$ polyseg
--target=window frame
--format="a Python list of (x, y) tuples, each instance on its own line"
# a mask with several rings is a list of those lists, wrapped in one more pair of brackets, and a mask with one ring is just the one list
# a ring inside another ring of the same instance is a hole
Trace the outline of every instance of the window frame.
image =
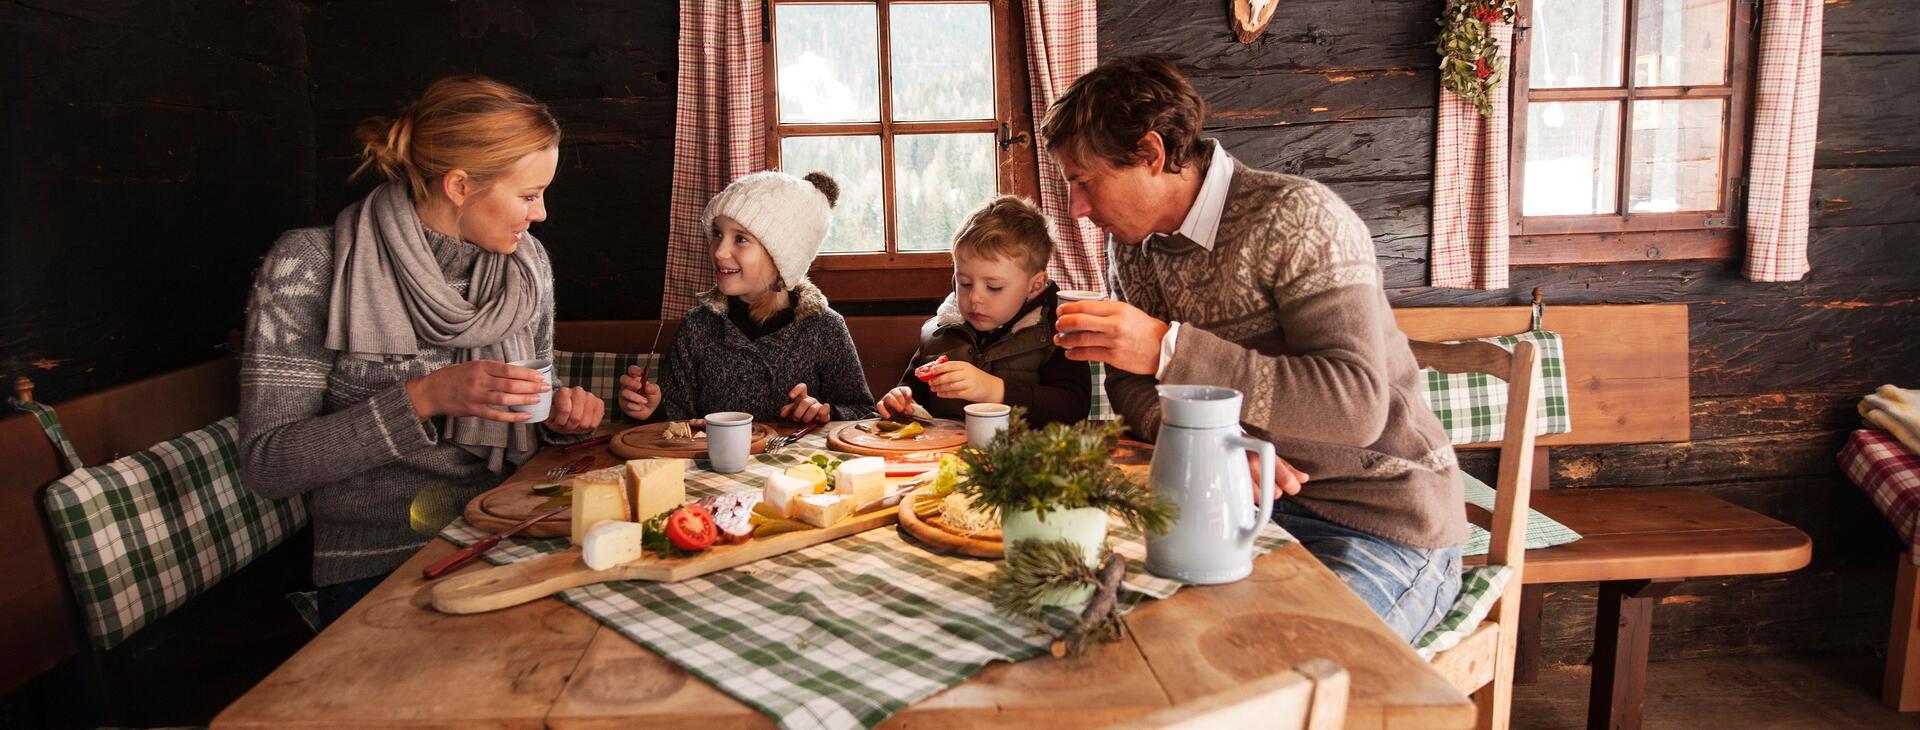
[[(1025, 47), (1024, 18), (1017, 0), (984, 0), (992, 17), (995, 114), (987, 120), (898, 122), (892, 119), (890, 9), (895, 5), (968, 3), (975, 0), (766, 0), (763, 9), (763, 82), (766, 113), (766, 157), (769, 169), (781, 168), (781, 141), (792, 136), (880, 136), (885, 251), (876, 253), (823, 253), (817, 257), (808, 277), (832, 299), (843, 301), (891, 301), (942, 298), (952, 291), (950, 252), (898, 252), (894, 164), (895, 138), (905, 135), (937, 133), (991, 133), (999, 142), (996, 194), (1016, 194), (1039, 200), (1037, 155)], [(777, 28), (779, 7), (798, 5), (872, 5), (877, 9), (878, 121), (851, 123), (782, 123), (779, 118)]]
[[(1730, 0), (1725, 84), (1636, 87), (1637, 0), (1621, 0), (1626, 27), (1623, 33), (1623, 87), (1532, 89), (1530, 84), (1531, 22), (1536, 0), (1519, 0), (1510, 77), (1510, 265), (1535, 266), (1646, 261), (1730, 260), (1738, 258), (1743, 238), (1748, 136), (1752, 116), (1753, 56), (1757, 41), (1753, 0)], [(1621, 114), (1616, 179), (1616, 212), (1609, 215), (1523, 216), (1528, 104), (1536, 102), (1617, 100)], [(1633, 214), (1628, 208), (1632, 169), (1632, 106), (1636, 100), (1684, 100), (1688, 99), (1725, 99), (1723, 125), (1719, 205), (1715, 210)]]

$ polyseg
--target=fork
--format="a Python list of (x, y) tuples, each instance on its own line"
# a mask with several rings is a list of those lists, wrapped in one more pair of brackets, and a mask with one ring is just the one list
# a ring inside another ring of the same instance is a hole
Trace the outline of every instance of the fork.
[(594, 461), (593, 455), (588, 455), (567, 464), (550, 468), (544, 475), (547, 480), (558, 480), (569, 475), (583, 472), (590, 468)]
[(789, 434), (775, 437), (769, 440), (767, 453), (772, 453), (791, 445), (810, 433), (817, 427), (818, 423), (809, 423)]

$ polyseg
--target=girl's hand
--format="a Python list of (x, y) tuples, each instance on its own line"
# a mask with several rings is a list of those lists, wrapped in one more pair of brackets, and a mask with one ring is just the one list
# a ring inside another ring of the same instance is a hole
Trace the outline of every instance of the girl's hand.
[(914, 405), (911, 388), (905, 386), (897, 386), (884, 395), (877, 404), (878, 412), (881, 417), (891, 419), (896, 414), (911, 416)]
[(799, 383), (789, 393), (790, 403), (782, 407), (779, 414), (781, 418), (800, 423), (816, 422), (825, 423), (831, 420), (831, 407), (807, 395), (807, 384)]
[(933, 368), (927, 382), (932, 392), (939, 397), (974, 402), (1000, 403), (1004, 401), (1004, 380), (987, 373), (971, 363), (960, 361), (949, 361)]
[(540, 394), (551, 389), (545, 375), (538, 371), (497, 361), (477, 360), (443, 367), (425, 376), (407, 381), (405, 389), (418, 417), (423, 420), (438, 416), (473, 417), (510, 423), (523, 422), (533, 416), (529, 413), (507, 411), (496, 407), (533, 405), (540, 402)]
[(549, 419), (545, 423), (548, 430), (557, 434), (571, 435), (591, 432), (598, 427), (604, 415), (604, 402), (592, 394), (579, 387), (568, 387), (555, 390)]
[(651, 416), (663, 400), (662, 390), (656, 382), (648, 381), (643, 383), (641, 377), (642, 369), (635, 365), (630, 365), (626, 373), (619, 378), (621, 389), (619, 395), (619, 407), (626, 416), (637, 421), (644, 421)]

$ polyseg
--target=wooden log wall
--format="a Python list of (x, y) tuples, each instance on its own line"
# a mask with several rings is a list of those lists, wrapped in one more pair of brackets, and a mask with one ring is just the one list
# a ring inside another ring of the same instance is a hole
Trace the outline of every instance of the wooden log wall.
[[(1509, 290), (1485, 292), (1425, 288), (1437, 81), (1431, 44), (1439, 3), (1431, 0), (1285, 0), (1261, 41), (1247, 47), (1234, 42), (1224, 12), (1196, 11), (1188, 4), (1109, 0), (1100, 3), (1100, 53), (1158, 52), (1175, 57), (1211, 105), (1206, 127), (1249, 165), (1317, 177), (1345, 196), (1372, 228), (1392, 299), (1399, 305), (1460, 306), (1525, 303), (1525, 292), (1541, 286), (1550, 304), (1682, 302), (1690, 305), (1694, 441), (1675, 445), (1555, 449), (1551, 480), (1559, 488), (1678, 486), (1702, 490), (1799, 526), (1816, 541), (1811, 567), (1787, 576), (1689, 582), (1667, 597), (1656, 614), (1654, 658), (1791, 650), (1857, 649), (1884, 645), (1897, 542), (1873, 509), (1839, 471), (1833, 457), (1858, 419), (1852, 409), (1858, 397), (1880, 383), (1920, 384), (1920, 183), (1920, 97), (1911, 92), (1920, 73), (1920, 7), (1900, 0), (1837, 0), (1826, 4), (1822, 97), (1811, 252), (1813, 273), (1799, 283), (1762, 285), (1739, 278), (1737, 263), (1636, 263), (1516, 269)], [(1594, 586), (1559, 586), (1546, 603), (1544, 653), (1549, 662), (1583, 663), (1589, 655)]]

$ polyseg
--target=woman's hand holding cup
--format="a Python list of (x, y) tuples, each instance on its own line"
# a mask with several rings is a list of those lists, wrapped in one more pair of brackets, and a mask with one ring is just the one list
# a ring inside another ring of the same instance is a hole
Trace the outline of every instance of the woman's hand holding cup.
[(546, 375), (539, 371), (498, 361), (478, 360), (448, 366), (405, 383), (405, 389), (418, 417), (423, 420), (437, 416), (474, 417), (510, 423), (518, 423), (534, 418), (534, 413), (506, 411), (505, 406), (533, 406), (542, 402), (542, 394), (552, 390)]

